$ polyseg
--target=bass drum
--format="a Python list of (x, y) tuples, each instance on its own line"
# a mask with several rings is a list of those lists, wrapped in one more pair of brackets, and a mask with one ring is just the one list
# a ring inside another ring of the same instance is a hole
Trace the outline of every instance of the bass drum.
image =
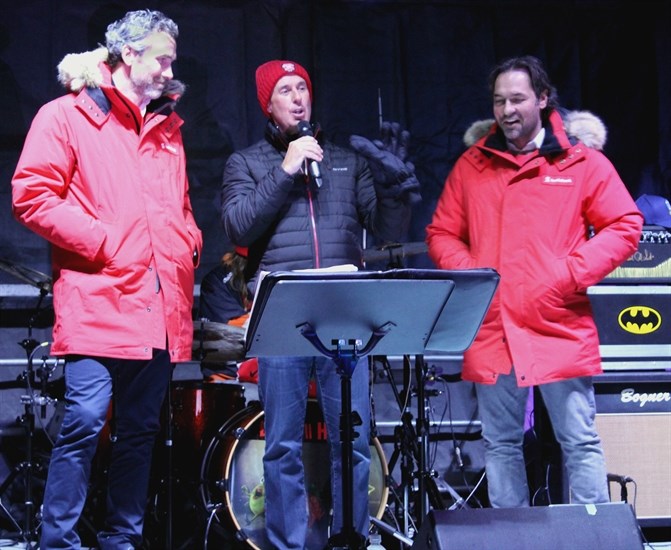
[[(233, 531), (236, 539), (255, 549), (264, 550), (272, 548), (265, 534), (263, 466), (262, 460), (265, 448), (264, 437), (264, 412), (258, 402), (254, 402), (223, 425), (207, 449), (201, 468), (201, 493), (206, 510), (213, 510), (211, 520), (215, 520), (226, 530)], [(305, 423), (303, 457), (309, 502), (309, 519), (307, 548), (325, 548), (328, 542), (329, 515), (331, 498), (330, 481), (330, 469), (323, 466), (329, 463), (329, 451), (326, 439), (326, 427), (317, 400), (309, 399)], [(388, 496), (388, 468), (382, 447), (376, 438), (371, 443), (371, 463), (369, 483), (369, 514), (380, 519), (384, 512)]]

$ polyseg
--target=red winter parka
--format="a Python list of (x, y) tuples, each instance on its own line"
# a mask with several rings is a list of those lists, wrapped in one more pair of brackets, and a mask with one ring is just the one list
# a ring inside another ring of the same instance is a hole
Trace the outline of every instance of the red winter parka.
[(98, 66), (99, 81), (85, 82), (86, 87), (52, 101), (41, 108), (32, 123), (12, 181), (13, 212), (17, 219), (52, 244), (54, 322), (51, 352), (57, 356), (77, 354), (138, 360), (152, 358), (152, 348), (166, 349), (166, 340), (173, 363), (192, 359), (194, 268), (202, 246), (202, 236), (194, 219), (188, 193), (185, 159), (180, 129), (182, 121), (173, 110), (174, 98), (164, 96), (151, 103), (145, 116), (112, 86), (109, 66), (103, 63)]
[[(490, 308), (472, 346), (464, 354), (462, 378), (491, 385), (500, 373), (509, 373), (513, 364), (519, 387), (601, 373), (598, 336), (586, 290), (624, 261), (636, 250), (642, 227), (642, 216), (613, 166), (601, 152), (568, 137), (558, 112), (550, 115), (542, 148), (531, 155), (514, 156), (506, 150), (505, 141), (495, 125), (459, 158), (448, 177), (431, 222), (427, 228), (427, 241), (430, 257), (441, 269), (495, 268), (502, 277)], [(596, 234), (589, 239), (590, 226)]]

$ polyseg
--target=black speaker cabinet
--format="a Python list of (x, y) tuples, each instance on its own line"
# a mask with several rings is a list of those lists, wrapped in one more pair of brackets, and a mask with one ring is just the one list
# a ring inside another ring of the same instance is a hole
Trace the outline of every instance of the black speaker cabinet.
[(505, 509), (485, 508), (439, 511), (431, 511), (424, 519), (412, 546), (412, 550), (573, 550), (577, 549), (594, 550), (629, 550), (642, 549), (643, 545), (634, 513), (630, 505), (622, 502), (594, 505), (560, 505)]

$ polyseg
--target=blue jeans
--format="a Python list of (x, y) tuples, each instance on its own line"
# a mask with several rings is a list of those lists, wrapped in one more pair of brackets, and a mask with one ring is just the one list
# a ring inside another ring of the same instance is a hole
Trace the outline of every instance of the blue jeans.
[(142, 542), (142, 533), (153, 451), (156, 435), (160, 427), (160, 412), (170, 380), (171, 365), (167, 351), (155, 351), (153, 360), (141, 361), (75, 356), (67, 357), (64, 370), (66, 392), (63, 422), (51, 455), (43, 502), (40, 546), (41, 550), (64, 549), (80, 549), (81, 543), (76, 527), (86, 500), (93, 459), (98, 447), (99, 435), (105, 423), (111, 400), (114, 393), (113, 416), (116, 440), (111, 444), (105, 530), (97, 535), (102, 550), (126, 550), (139, 547)]
[[(529, 387), (519, 388), (513, 371), (508, 375), (500, 375), (495, 385), (475, 384), (485, 446), (485, 466), (491, 507), (518, 507), (529, 506), (529, 493), (523, 448), (524, 428), (524, 419), (529, 391)], [(592, 377), (581, 377), (538, 386), (550, 418), (556, 439), (561, 447), (571, 492), (571, 501), (580, 504), (608, 502), (607, 472), (601, 443), (595, 427), (596, 410)]]
[[(303, 463), (301, 454), (308, 396), (308, 385), (312, 375), (316, 379), (317, 397), (321, 405), (326, 426), (330, 457), (330, 473), (333, 515), (331, 534), (339, 534), (343, 528), (342, 505), (342, 468), (340, 434), (341, 396), (341, 378), (334, 363), (326, 357), (259, 357), (259, 396), (263, 404), (265, 420), (265, 451), (264, 455), (265, 511), (266, 534), (274, 547), (284, 550), (305, 548), (309, 515)], [(363, 423), (354, 429), (358, 436), (353, 441), (353, 482), (352, 486), (353, 504), (353, 526), (356, 532), (367, 538), (369, 524), (368, 489), (371, 454), (370, 447), (370, 421), (369, 374), (366, 360), (360, 360), (354, 369), (351, 378), (351, 392), (352, 410), (358, 413)]]

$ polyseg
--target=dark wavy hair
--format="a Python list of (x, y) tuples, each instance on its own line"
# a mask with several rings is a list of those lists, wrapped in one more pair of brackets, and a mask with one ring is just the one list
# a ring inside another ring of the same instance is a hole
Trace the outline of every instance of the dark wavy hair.
[(525, 71), (529, 76), (532, 88), (538, 98), (544, 91), (548, 97), (548, 102), (547, 106), (542, 113), (542, 117), (547, 117), (549, 112), (560, 108), (558, 95), (556, 89), (552, 84), (540, 60), (532, 55), (522, 56), (509, 58), (503, 61), (494, 67), (489, 74), (488, 83), (490, 93), (493, 97), (496, 80), (500, 74), (511, 71), (518, 70)]

